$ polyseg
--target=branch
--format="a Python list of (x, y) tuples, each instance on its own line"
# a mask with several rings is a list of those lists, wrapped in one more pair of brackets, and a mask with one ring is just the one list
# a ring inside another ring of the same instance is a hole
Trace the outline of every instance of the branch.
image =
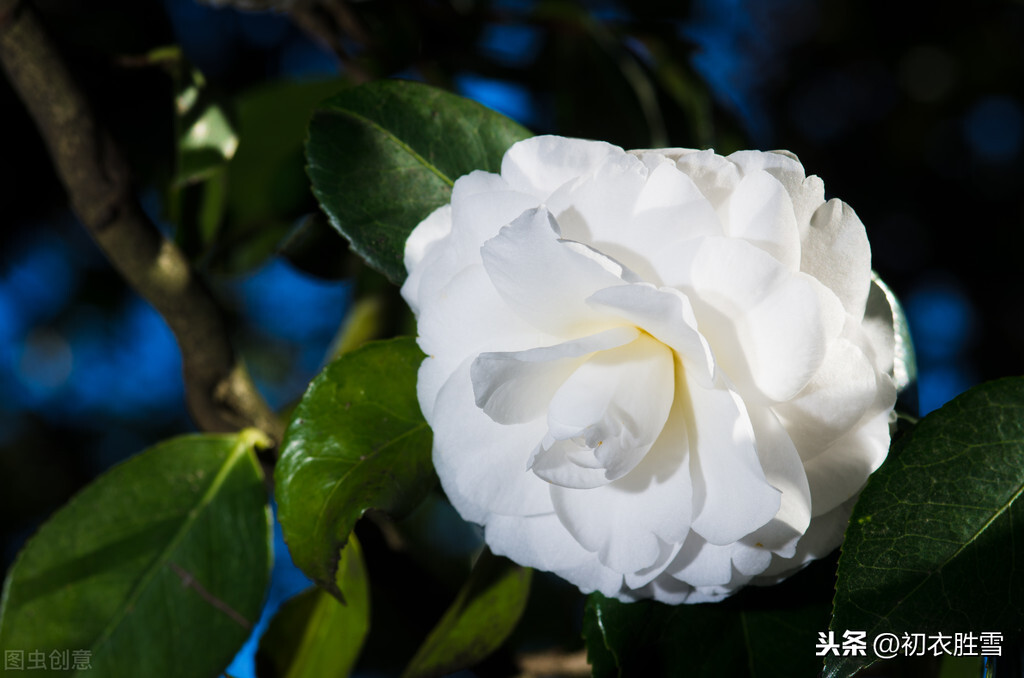
[(537, 678), (542, 676), (551, 677), (580, 678), (591, 675), (591, 668), (587, 660), (586, 650), (569, 652), (553, 649), (542, 651), (522, 654), (517, 657), (517, 663), (521, 671), (518, 678)]
[(129, 166), (109, 135), (101, 128), (32, 10), (19, 0), (0, 0), (0, 63), (40, 131), (57, 172), (69, 196), (73, 211), (124, 278), (160, 312), (174, 333), (182, 353), (187, 405), (198, 427), (206, 431), (233, 431), (250, 426), (258, 427), (278, 443), (282, 435), (281, 424), (255, 388), (245, 368), (229, 343), (226, 323), (220, 308), (178, 247), (162, 235), (141, 208), (132, 189)]

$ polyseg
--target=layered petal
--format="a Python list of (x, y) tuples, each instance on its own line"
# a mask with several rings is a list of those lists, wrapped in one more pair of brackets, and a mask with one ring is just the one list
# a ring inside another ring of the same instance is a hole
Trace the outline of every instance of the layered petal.
[(726, 203), (725, 231), (727, 236), (747, 241), (767, 252), (789, 270), (798, 270), (800, 263), (800, 237), (791, 197), (780, 182), (767, 172), (757, 171), (745, 175), (737, 185)]
[(537, 136), (515, 144), (505, 155), (502, 162), (501, 175), (514, 190), (530, 193), (544, 200), (564, 184), (592, 172), (609, 160), (614, 161), (626, 155), (621, 148), (605, 143), (551, 136)]
[(847, 312), (859, 321), (863, 318), (866, 301), (871, 283), (870, 248), (863, 225), (853, 209), (834, 198), (817, 209), (811, 218), (810, 227), (802, 243), (801, 260), (801, 270), (819, 280), (836, 294)]
[(805, 388), (793, 398), (774, 407), (775, 412), (786, 422), (786, 428), (805, 461), (819, 454), (835, 440), (858, 423), (873, 405), (877, 395), (876, 372), (860, 348), (844, 337), (839, 337), (829, 348), (825, 361)]
[[(555, 343), (556, 338), (538, 330), (507, 308), (490, 281), (483, 266), (478, 263), (466, 267), (433, 297), (420, 313), (418, 323), (419, 333), (418, 344), (428, 357), (420, 371), (417, 385), (421, 408), (429, 423), (436, 397), (441, 387), (464, 360), (488, 351), (517, 351), (540, 345)], [(467, 323), (464, 316), (470, 312), (476, 322)]]
[(569, 376), (581, 366), (591, 354), (619, 347), (632, 342), (640, 336), (640, 331), (634, 327), (624, 326), (553, 346), (536, 348), (517, 352), (494, 352), (482, 353), (475, 359), (471, 369), (471, 373), (477, 406), (499, 424), (522, 423), (542, 415), (546, 410), (547, 404)]
[(481, 251), (484, 266), (493, 285), (509, 308), (536, 328), (556, 336), (568, 337), (597, 332), (608, 328), (602, 317), (586, 305), (586, 299), (599, 289), (621, 283), (626, 273), (620, 264), (585, 246), (575, 246), (560, 239), (556, 221), (546, 209), (539, 208), (524, 214), (485, 243)]
[(731, 379), (741, 386), (751, 386), (770, 400), (785, 401), (802, 390), (822, 364), (829, 345), (842, 330), (845, 314), (835, 295), (810, 275), (791, 272), (764, 251), (744, 241), (722, 238), (706, 238), (695, 242), (679, 263), (679, 284), (693, 304), (700, 329), (715, 351), (715, 356)]
[(547, 484), (528, 470), (528, 460), (537, 440), (545, 434), (544, 420), (504, 426), (498, 426), (476, 405), (470, 375), (472, 359), (467, 359), (449, 378), (438, 394), (431, 423), (434, 435), (434, 465), (448, 498), (463, 517), (473, 522), (484, 523), (490, 513), (525, 516), (551, 511)]
[(551, 497), (558, 516), (566, 528), (583, 547), (595, 553), (601, 563), (630, 577), (634, 585), (653, 579), (667, 564), (689, 532), (692, 509), (692, 481), (688, 462), (689, 446), (685, 417), (671, 416), (653, 447), (638, 466), (627, 476), (598, 488), (583, 490), (560, 487), (551, 487)]
[(872, 283), (869, 245), (857, 215), (840, 201), (825, 201), (824, 185), (787, 152), (738, 152), (725, 159), (711, 151), (667, 149), (626, 152), (607, 143), (541, 136), (515, 145), (505, 156), (500, 176), (476, 171), (455, 182), (451, 205), (437, 210), (415, 229), (406, 246), (407, 280), (401, 291), (418, 317), (419, 343), (427, 356), (420, 368), (417, 397), (434, 433), (434, 463), (445, 492), (462, 516), (483, 526), (491, 550), (523, 564), (556, 573), (581, 588), (628, 601), (648, 597), (671, 603), (715, 602), (749, 583), (775, 582), (837, 546), (857, 493), (887, 454), (896, 375), (907, 354), (896, 335), (900, 314), (883, 285)]
[(702, 381), (704, 385), (710, 385), (714, 377), (714, 359), (709, 344), (697, 329), (697, 321), (690, 303), (684, 294), (672, 288), (657, 288), (648, 284), (634, 284), (606, 288), (595, 293), (587, 300), (590, 307), (605, 311), (630, 323), (646, 332), (673, 350), (682, 358), (684, 367), (693, 377)]
[(757, 455), (754, 433), (745, 407), (737, 394), (729, 389), (719, 387), (705, 388), (686, 374), (686, 394), (689, 402), (684, 413), (690, 452), (690, 471), (693, 479), (694, 513), (693, 530), (712, 544), (729, 544), (747, 535), (766, 524), (778, 511), (781, 503), (780, 492), (769, 485)]
[(629, 344), (595, 354), (575, 371), (552, 396), (547, 414), (548, 432), (531, 459), (531, 468), (538, 476), (555, 485), (572, 488), (593, 488), (621, 478), (637, 465), (661, 434), (674, 400), (674, 367), (672, 351), (647, 335), (642, 335)]

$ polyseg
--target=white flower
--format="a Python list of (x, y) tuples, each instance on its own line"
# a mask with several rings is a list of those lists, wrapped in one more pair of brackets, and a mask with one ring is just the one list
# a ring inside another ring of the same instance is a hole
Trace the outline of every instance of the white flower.
[(862, 223), (846, 204), (824, 198), (823, 184), (786, 153), (739, 152), (728, 157), (682, 149), (627, 152), (605, 143), (548, 136), (518, 142), (504, 157), (500, 175), (476, 171), (456, 181), (450, 204), (435, 211), (414, 230), (406, 245), (407, 280), (401, 291), (418, 317), (419, 344), (427, 355), (419, 371), (419, 403), (434, 432), (434, 464), (449, 499), (464, 518), (483, 525), (489, 548), (522, 564), (557, 573), (581, 588), (626, 600), (650, 597), (670, 603), (718, 600), (746, 584), (775, 582), (838, 545), (856, 494), (886, 456), (894, 397), (892, 325), (864, 317), (872, 283), (869, 246)]

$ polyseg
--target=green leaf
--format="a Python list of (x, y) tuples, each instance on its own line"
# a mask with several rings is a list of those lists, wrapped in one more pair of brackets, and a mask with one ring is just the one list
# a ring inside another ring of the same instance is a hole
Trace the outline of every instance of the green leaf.
[(356, 661), (369, 628), (369, 588), (359, 542), (352, 536), (342, 552), (336, 583), (346, 598), (344, 605), (320, 587), (313, 587), (286, 602), (275, 616), (261, 640), (257, 657), (258, 675), (262, 678), (343, 678), (349, 675)]
[(378, 81), (350, 89), (323, 103), (312, 118), (306, 149), (307, 169), (316, 196), (334, 226), (351, 241), (353, 248), (394, 283), (401, 283), (407, 275), (403, 263), (404, 244), (412, 229), (435, 209), (448, 202), (455, 179), (474, 170), (499, 171), (502, 155), (514, 143), (532, 134), (514, 121), (469, 100), (420, 83), (400, 81)]
[(759, 678), (798, 678), (817, 675), (821, 664), (813, 651), (818, 632), (824, 628), (828, 618), (828, 603), (761, 609), (757, 607), (741, 608), (731, 602), (725, 603), (671, 606), (651, 601), (625, 603), (594, 593), (588, 597), (584, 615), (583, 631), (594, 676), (685, 675), (692, 678), (727, 676)]
[(207, 178), (231, 159), (238, 147), (238, 137), (220, 106), (214, 103), (210, 103), (194, 113), (194, 119), (190, 116), (179, 142), (180, 162), (177, 179), (179, 183), (190, 183)]
[(323, 81), (295, 82), (276, 82), (244, 92), (236, 101), (239, 134), (241, 141), (238, 152), (229, 167), (230, 186), (229, 213), (231, 221), (230, 230), (235, 235), (273, 221), (291, 222), (311, 202), (308, 181), (303, 171), (303, 144), (310, 119), (319, 102), (350, 85), (343, 78)]
[(514, 629), (525, 608), (529, 592), (532, 571), (485, 550), (477, 561), (466, 584), (417, 652), (403, 674), (403, 678), (436, 678), (473, 665), (485, 658), (502, 644)]
[(238, 149), (239, 139), (220, 102), (212, 96), (202, 72), (186, 63), (179, 46), (159, 48), (144, 57), (149, 63), (162, 65), (169, 73), (174, 84), (175, 169), (166, 200), (168, 219), (178, 226), (176, 237), (179, 245), (191, 256), (197, 256), (213, 241), (222, 222), (225, 210), (225, 168)]
[(83, 651), (91, 653), (89, 674), (108, 678), (145, 676), (149, 678), (212, 676), (223, 670), (249, 634), (258, 617), (270, 574), (270, 515), (261, 471), (252, 449), (268, 443), (262, 434), (249, 430), (237, 435), (190, 435), (166, 441), (117, 466), (93, 482), (50, 518), (20, 553), (5, 582), (0, 620), (0, 646), (6, 650)]
[(848, 630), (868, 632), (868, 657), (826, 657), (826, 676), (849, 676), (875, 660), (869, 641), (879, 634), (998, 631), (1019, 634), (1024, 626), (1024, 502), (1019, 500), (1024, 490), (1024, 378), (1013, 378), (989, 382), (970, 390), (926, 417), (909, 433), (895, 442), (888, 461), (874, 474), (857, 502), (844, 542), (837, 575), (833, 617), (830, 627), (838, 636)]
[[(210, 252), (211, 267), (219, 272), (238, 273), (255, 268), (276, 252), (292, 231), (296, 221), (316, 211), (316, 202), (309, 189), (309, 181), (305, 174), (303, 146), (310, 117), (319, 102), (350, 85), (345, 79), (334, 78), (320, 81), (278, 81), (250, 89), (238, 95), (234, 102), (233, 112), (239, 139), (238, 151), (225, 168), (225, 192), (224, 221)], [(328, 257), (345, 250), (345, 242), (325, 224), (325, 229), (337, 242), (336, 246), (326, 245)]]
[(285, 435), (281, 456), (275, 472), (278, 515), (295, 564), (316, 582), (342, 599), (335, 581), (339, 554), (359, 517), (368, 509), (379, 509), (397, 517), (406, 514), (420, 502), (435, 482), (431, 459), (431, 432), (420, 411), (416, 394), (417, 369), (424, 356), (411, 338), (402, 338), (368, 344), (335, 360), (314, 380), (296, 409)]

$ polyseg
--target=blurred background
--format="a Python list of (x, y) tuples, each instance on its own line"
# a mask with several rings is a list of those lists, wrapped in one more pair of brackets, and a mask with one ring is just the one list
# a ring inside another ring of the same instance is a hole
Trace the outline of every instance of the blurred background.
[[(360, 267), (316, 210), (303, 169), (305, 123), (317, 102), (352, 84), (385, 77), (417, 79), (455, 91), (513, 117), (536, 132), (603, 139), (629, 148), (670, 146), (791, 150), (864, 220), (871, 241), (875, 268), (904, 302), (918, 353), (920, 413), (925, 414), (977, 382), (1021, 373), (1024, 360), (1024, 270), (1024, 2), (885, 2), (793, 0), (229, 0), (201, 5), (193, 0), (38, 0), (32, 3), (62, 50), (102, 123), (113, 133), (133, 164), (138, 194), (148, 212), (188, 253), (230, 313), (239, 348), (273, 407), (294, 403), (325, 360), (354, 299), (373, 293), (387, 311), (384, 332), (407, 326), (400, 303), (377, 275)], [(0, 560), (5, 571), (34, 528), (84, 484), (115, 463), (167, 436), (193, 430), (182, 402), (181, 363), (173, 337), (159, 316), (119, 279), (73, 216), (34, 125), (4, 78), (0, 78), (4, 141), (0, 155)], [(447, 603), (460, 578), (434, 565), (374, 592), (374, 623), (409, 627), (390, 647), (368, 646), (363, 675), (388, 675), (388, 657), (416, 644)], [(409, 526), (429, 527), (435, 543), (384, 556), (385, 532), (361, 527), (371, 571), (405, 571), (424, 548), (436, 553), (421, 562), (462, 561), (477, 543), (441, 500), (433, 500), (410, 519)], [(578, 596), (540, 576), (536, 595), (566, 601), (564, 616), (533, 613), (533, 628), (578, 647)], [(290, 565), (280, 538), (270, 608), (307, 584)], [(252, 675), (252, 645), (229, 671), (236, 677)], [(416, 596), (417, 610), (403, 609)]]

